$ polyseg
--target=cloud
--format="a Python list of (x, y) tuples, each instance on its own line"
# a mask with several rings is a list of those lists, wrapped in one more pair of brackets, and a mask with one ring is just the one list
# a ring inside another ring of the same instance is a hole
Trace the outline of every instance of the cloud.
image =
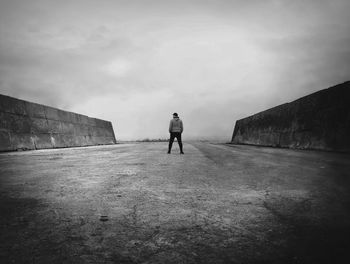
[(349, 46), (350, 20), (349, 16), (350, 2), (346, 0), (326, 1), (285, 1), (279, 0), (257, 1), (192, 0), (182, 1), (131, 1), (87, 0), (63, 1), (35, 0), (31, 1), (5, 0), (0, 2), (0, 89), (2, 93), (32, 101), (111, 120), (117, 128), (117, 138), (124, 139), (166, 137), (168, 118), (175, 111), (180, 113), (185, 121), (187, 138), (230, 138), (235, 120), (276, 105), (350, 79), (350, 50)]
[(103, 66), (103, 71), (104, 71), (113, 76), (120, 77), (125, 76), (130, 70), (132, 66), (131, 63), (126, 60), (120, 59), (121, 58), (118, 58), (114, 59), (110, 62), (104, 67)]

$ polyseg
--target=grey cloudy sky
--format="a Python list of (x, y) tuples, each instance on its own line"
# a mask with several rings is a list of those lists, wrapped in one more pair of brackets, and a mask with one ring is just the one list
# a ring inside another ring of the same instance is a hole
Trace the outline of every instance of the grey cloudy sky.
[(112, 121), (118, 139), (124, 140), (144, 138), (166, 138), (168, 123), (173, 112), (178, 112), (185, 125), (184, 138), (205, 138), (230, 140), (235, 120), (268, 108), (350, 79), (350, 0), (344, 0), (251, 0), (228, 1), (220, 0), (179, 0), (175, 1), (159, 0), (126, 1), (120, 0), (29, 0), (0, 0), (0, 93), (35, 102)]

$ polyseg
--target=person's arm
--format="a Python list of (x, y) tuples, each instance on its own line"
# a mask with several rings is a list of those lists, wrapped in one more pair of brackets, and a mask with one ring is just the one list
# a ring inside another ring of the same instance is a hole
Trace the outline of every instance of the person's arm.
[(172, 129), (172, 121), (171, 119), (169, 126), (169, 133), (171, 133)]
[(181, 129), (181, 133), (182, 133), (184, 129), (182, 120), (181, 119), (180, 125)]

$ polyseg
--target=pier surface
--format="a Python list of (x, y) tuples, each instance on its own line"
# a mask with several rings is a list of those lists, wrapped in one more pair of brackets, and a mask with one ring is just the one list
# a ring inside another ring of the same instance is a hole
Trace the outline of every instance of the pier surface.
[(214, 263), (346, 263), (350, 256), (350, 154), (218, 144), (203, 142), (184, 142), (185, 155), (180, 155), (175, 141), (172, 154), (166, 155), (167, 143), (138, 143), (80, 148), (40, 150), (35, 151), (0, 153), (0, 263)]

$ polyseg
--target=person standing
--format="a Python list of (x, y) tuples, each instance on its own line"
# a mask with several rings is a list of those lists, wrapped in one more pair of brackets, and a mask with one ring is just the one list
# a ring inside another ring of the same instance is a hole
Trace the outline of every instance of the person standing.
[(179, 117), (177, 113), (173, 113), (173, 118), (170, 122), (169, 127), (170, 138), (169, 142), (168, 151), (167, 153), (170, 154), (171, 152), (172, 145), (174, 141), (175, 137), (177, 139), (180, 149), (180, 154), (184, 154), (182, 142), (181, 135), (183, 131), (183, 123), (181, 119)]

